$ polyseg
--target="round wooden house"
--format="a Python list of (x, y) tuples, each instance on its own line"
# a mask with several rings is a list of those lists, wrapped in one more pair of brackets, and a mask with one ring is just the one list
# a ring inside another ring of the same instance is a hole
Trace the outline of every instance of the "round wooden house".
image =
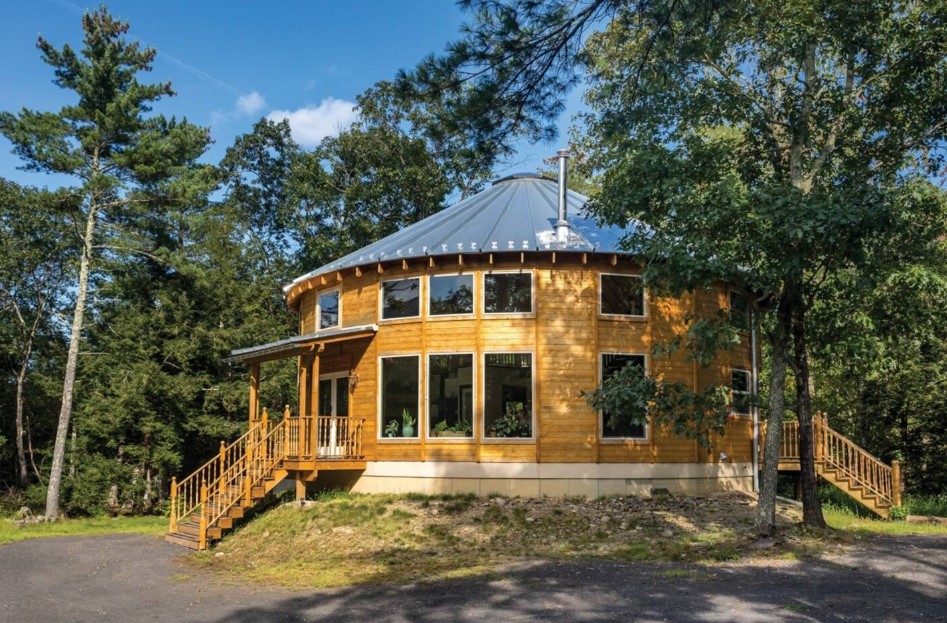
[[(654, 298), (640, 285), (639, 264), (619, 249), (620, 230), (600, 227), (582, 212), (587, 198), (542, 175), (526, 174), (503, 178), (484, 191), (373, 244), (300, 277), (285, 288), (288, 305), (299, 311), (299, 337), (234, 352), (234, 357), (255, 366), (269, 358), (299, 357), (299, 414), (289, 418), (319, 422), (296, 435), (311, 440), (318, 480), (367, 492), (465, 492), (519, 495), (597, 495), (642, 493), (657, 487), (675, 491), (753, 489), (753, 417), (748, 397), (756, 377), (751, 335), (708, 370), (680, 356), (653, 360), (650, 349), (684, 330), (685, 314), (710, 315), (723, 308), (746, 318), (746, 301), (725, 286), (675, 299)], [(654, 425), (609, 424), (609, 414), (591, 410), (582, 394), (597, 387), (604, 377), (630, 361), (646, 372), (699, 389), (711, 384), (732, 385), (734, 418), (712, 452)]]
[[(250, 424), (246, 433), (189, 476), (171, 485), (170, 541), (202, 550), (254, 504), (287, 479), (295, 480), (297, 499), (305, 496), (308, 484), (367, 492), (469, 493), (535, 496), (647, 494), (656, 489), (687, 493), (756, 489), (759, 425), (752, 399), (760, 356), (745, 297), (724, 284), (677, 298), (654, 297), (641, 284), (639, 262), (618, 247), (622, 231), (599, 226), (584, 213), (586, 198), (565, 188), (565, 157), (560, 153), (560, 181), (533, 174), (508, 176), (484, 191), (373, 244), (308, 273), (285, 287), (287, 303), (299, 313), (299, 336), (232, 352), (233, 358), (250, 366)], [(643, 425), (590, 408), (583, 395), (629, 362), (642, 371), (697, 390), (723, 385), (732, 389), (731, 416), (710, 451), (644, 418)], [(899, 501), (899, 468), (882, 464), (816, 418), (814, 428), (818, 474), (882, 516)], [(723, 311), (744, 331), (740, 346), (721, 353), (709, 368), (690, 360), (681, 352), (655, 359), (650, 352), (686, 330), (687, 317), (709, 317)], [(260, 407), (260, 368), (264, 362), (288, 358), (298, 360), (298, 411), (270, 414)], [(799, 470), (797, 427), (784, 422), (779, 469)]]

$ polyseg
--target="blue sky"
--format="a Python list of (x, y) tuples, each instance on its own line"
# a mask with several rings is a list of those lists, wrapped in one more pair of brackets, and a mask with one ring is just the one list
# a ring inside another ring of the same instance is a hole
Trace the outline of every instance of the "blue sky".
[[(451, 0), (360, 0), (313, 2), (274, 0), (270, 2), (178, 0), (144, 1), (118, 0), (106, 3), (113, 15), (131, 22), (129, 36), (159, 50), (149, 82), (170, 80), (178, 95), (161, 103), (155, 110), (167, 115), (186, 116), (191, 122), (210, 127), (214, 143), (205, 160), (216, 163), (236, 136), (249, 131), (253, 123), (262, 116), (289, 117), (296, 139), (307, 146), (352, 121), (354, 97), (378, 81), (392, 78), (398, 69), (412, 67), (428, 53), (440, 53), (448, 42), (458, 37), (458, 29), (466, 17)], [(99, 6), (76, 0), (13, 0), (4, 7), (0, 38), (0, 110), (15, 111), (25, 108), (53, 111), (70, 102), (69, 93), (52, 84), (52, 69), (41, 61), (35, 42), (39, 33), (59, 48), (65, 43), (81, 48), (81, 11)], [(578, 107), (579, 95), (574, 93), (560, 123), (560, 139), (550, 144), (519, 144), (517, 156), (496, 170), (497, 175), (536, 168), (566, 142), (569, 117)], [(48, 177), (16, 170), (21, 163), (10, 151), (10, 144), (0, 137), (0, 176), (40, 186), (55, 183)]]

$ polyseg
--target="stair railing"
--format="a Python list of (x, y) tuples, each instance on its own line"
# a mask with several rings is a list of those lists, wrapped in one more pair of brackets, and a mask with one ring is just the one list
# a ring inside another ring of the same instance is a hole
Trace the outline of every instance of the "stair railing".
[(171, 487), (170, 532), (176, 532), (178, 522), (195, 512), (202, 506), (201, 485), (217, 482), (224, 473), (232, 466), (239, 462), (246, 453), (247, 444), (252, 444), (259, 432), (260, 423), (256, 423), (244, 434), (228, 446), (221, 440), (221, 446), (217, 455), (185, 478), (179, 482), (173, 477)]
[[(813, 441), (816, 464), (836, 470), (839, 474), (881, 501), (894, 506), (900, 506), (902, 488), (900, 464), (896, 459), (889, 466), (829, 426), (827, 418), (822, 413), (813, 418)], [(780, 444), (780, 461), (796, 461), (800, 460), (799, 445), (799, 426), (797, 421), (787, 421), (782, 423), (782, 432)], [(765, 421), (761, 429), (761, 436), (765, 438)], [(760, 454), (762, 459), (764, 444), (760, 442)]]
[(286, 452), (289, 427), (287, 418), (270, 427), (265, 414), (261, 426), (255, 428), (255, 434), (249, 438), (245, 454), (226, 469), (217, 481), (210, 484), (208, 516), (208, 526), (215, 525), (234, 505), (243, 500), (248, 507), (252, 500), (252, 490), (263, 482), (286, 457)]
[(894, 460), (891, 467), (830, 427), (826, 418), (818, 415), (814, 422), (814, 430), (817, 447), (821, 450), (816, 456), (827, 466), (836, 470), (845, 478), (886, 503), (896, 506), (901, 506), (901, 485), (899, 464)]

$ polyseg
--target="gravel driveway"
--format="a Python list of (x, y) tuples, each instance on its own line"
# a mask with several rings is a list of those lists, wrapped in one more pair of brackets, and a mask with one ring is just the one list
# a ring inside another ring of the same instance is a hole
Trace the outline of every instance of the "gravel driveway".
[(712, 566), (679, 565), (594, 561), (526, 563), (496, 576), (393, 587), (362, 587), (305, 593), (226, 584), (181, 565), (182, 549), (152, 538), (135, 535), (112, 535), (92, 537), (41, 538), (0, 546), (0, 621), (12, 623), (67, 622), (292, 622), (383, 622), (516, 621), (731, 622), (796, 621), (947, 622), (947, 536), (888, 537), (866, 541), (844, 556), (820, 562), (731, 563)]

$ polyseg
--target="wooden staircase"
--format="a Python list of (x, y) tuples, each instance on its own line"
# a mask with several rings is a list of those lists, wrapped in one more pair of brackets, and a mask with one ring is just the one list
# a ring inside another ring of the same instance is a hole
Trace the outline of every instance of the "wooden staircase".
[(234, 520), (241, 519), (246, 511), (274, 489), (289, 473), (283, 464), (291, 452), (298, 435), (294, 436), (288, 414), (274, 425), (270, 425), (265, 409), (263, 418), (251, 424), (249, 431), (227, 447), (222, 441), (219, 454), (182, 481), (172, 480), (170, 523), (167, 541), (197, 550), (205, 550), (209, 542), (221, 538), (223, 531), (232, 527)]
[(282, 420), (272, 423), (265, 408), (261, 417), (252, 419), (248, 432), (229, 445), (221, 442), (219, 454), (182, 481), (172, 480), (170, 497), (171, 503), (169, 534), (165, 535), (167, 541), (197, 550), (205, 550), (210, 542), (220, 539), (224, 531), (233, 527), (234, 523), (292, 473), (297, 477), (297, 487), (318, 474), (317, 466), (323, 469), (365, 469), (362, 447), (362, 432), (365, 419), (343, 416), (291, 417), (287, 406)]
[[(900, 465), (897, 459), (889, 466), (830, 427), (826, 417), (820, 414), (813, 421), (813, 440), (816, 472), (822, 479), (836, 487), (877, 515), (887, 519), (890, 515), (890, 509), (901, 505), (901, 492), (903, 488)], [(800, 458), (798, 422), (783, 422), (779, 461), (779, 471), (798, 471)], [(761, 435), (765, 435), (765, 424)]]

